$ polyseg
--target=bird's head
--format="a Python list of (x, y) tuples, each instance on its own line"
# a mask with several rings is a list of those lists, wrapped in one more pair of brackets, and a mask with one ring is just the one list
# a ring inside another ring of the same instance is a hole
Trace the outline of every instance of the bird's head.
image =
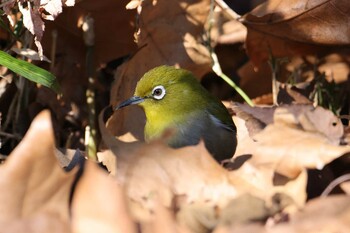
[(201, 93), (202, 87), (193, 75), (192, 73), (183, 69), (177, 69), (171, 66), (159, 66), (147, 72), (138, 82), (135, 91), (134, 96), (127, 100), (119, 104), (116, 108), (116, 110), (130, 105), (137, 104), (143, 107), (146, 113), (151, 112), (156, 113), (156, 112), (165, 114), (166, 113), (173, 114), (177, 112), (182, 113), (188, 109), (192, 108), (199, 104), (201, 104), (196, 97), (197, 93)]

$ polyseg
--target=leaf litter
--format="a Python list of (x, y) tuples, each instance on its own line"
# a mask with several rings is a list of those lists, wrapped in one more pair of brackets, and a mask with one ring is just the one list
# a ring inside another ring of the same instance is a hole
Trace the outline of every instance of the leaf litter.
[[(210, 229), (221, 229), (246, 226), (250, 224), (262, 224), (280, 216), (288, 215), (291, 221), (284, 220), (282, 224), (277, 222), (268, 228), (279, 233), (284, 229), (300, 227), (314, 220), (311, 215), (300, 215), (300, 209), (308, 210), (310, 204), (306, 200), (306, 185), (307, 179), (306, 168), (319, 168), (350, 151), (348, 147), (333, 145), (329, 139), (321, 133), (309, 132), (297, 127), (294, 115), (280, 107), (275, 110), (274, 121), (255, 135), (247, 145), (244, 138), (239, 138), (240, 145), (247, 148), (238, 150), (231, 163), (237, 165), (228, 171), (213, 160), (202, 144), (178, 149), (169, 148), (160, 141), (147, 144), (142, 143), (131, 150), (126, 147), (116, 148), (125, 145), (116, 138), (110, 155), (117, 158), (115, 179), (92, 162), (86, 162), (83, 174), (74, 190), (72, 204), (69, 209), (69, 198), (75, 172), (65, 173), (55, 158), (55, 151), (49, 114), (45, 112), (39, 114), (23, 141), (0, 169), (6, 179), (1, 179), (0, 186), (9, 191), (2, 193), (5, 205), (1, 221), (9, 232), (14, 232), (19, 229), (30, 229), (26, 232), (45, 232), (46, 227), (58, 224), (57, 233), (69, 228), (73, 232), (94, 232), (102, 229), (106, 232), (135, 232), (137, 222), (145, 232), (162, 232), (161, 228), (174, 229), (178, 232), (205, 232)], [(346, 219), (349, 214), (345, 207), (343, 212), (339, 212), (341, 219)], [(41, 145), (40, 149), (31, 145), (41, 137)], [(338, 219), (335, 223), (339, 226), (350, 227)], [(324, 213), (324, 217), (334, 222), (334, 216)], [(247, 131), (243, 124), (237, 124), (239, 131)], [(47, 224), (31, 225), (32, 221), (37, 224), (38, 218)], [(325, 209), (334, 204), (330, 201), (323, 204)], [(288, 140), (281, 139), (281, 132), (285, 133)], [(321, 203), (331, 198), (326, 198), (317, 200)], [(162, 218), (168, 225), (160, 224)], [(71, 210), (73, 217), (68, 217)], [(297, 148), (293, 150), (292, 143)], [(236, 122), (240, 120), (233, 117)], [(269, 147), (275, 147), (272, 151)]]

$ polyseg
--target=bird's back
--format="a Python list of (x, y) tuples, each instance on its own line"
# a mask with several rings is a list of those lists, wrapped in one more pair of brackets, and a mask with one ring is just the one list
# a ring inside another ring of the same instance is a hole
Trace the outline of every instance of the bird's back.
[(192, 117), (187, 118), (190, 119), (184, 124), (179, 124), (174, 126), (175, 130), (174, 136), (170, 138), (169, 143), (170, 146), (177, 148), (190, 145), (194, 145), (198, 144), (201, 139), (203, 140), (207, 149), (217, 161), (219, 161), (230, 158), (234, 155), (237, 143), (236, 136), (236, 129), (234, 124), (225, 124), (218, 119), (214, 116), (207, 110), (205, 114), (201, 113), (201, 114), (194, 112)]

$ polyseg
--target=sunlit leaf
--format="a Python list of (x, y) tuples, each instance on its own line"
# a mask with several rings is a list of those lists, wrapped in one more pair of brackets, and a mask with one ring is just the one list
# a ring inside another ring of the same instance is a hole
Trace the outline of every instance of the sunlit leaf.
[(60, 91), (60, 88), (55, 76), (51, 73), (43, 69), (28, 62), (21, 60), (17, 59), (6, 53), (2, 51), (0, 51), (0, 65), (2, 65), (8, 68), (14, 72), (32, 81), (52, 89), (53, 90), (57, 93), (61, 92)]

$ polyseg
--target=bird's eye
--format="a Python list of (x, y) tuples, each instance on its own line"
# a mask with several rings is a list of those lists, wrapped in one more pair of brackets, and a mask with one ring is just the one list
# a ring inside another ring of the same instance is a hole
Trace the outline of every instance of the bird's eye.
[(157, 99), (158, 100), (163, 99), (166, 93), (165, 88), (161, 85), (154, 87), (152, 91), (152, 94), (153, 98)]

